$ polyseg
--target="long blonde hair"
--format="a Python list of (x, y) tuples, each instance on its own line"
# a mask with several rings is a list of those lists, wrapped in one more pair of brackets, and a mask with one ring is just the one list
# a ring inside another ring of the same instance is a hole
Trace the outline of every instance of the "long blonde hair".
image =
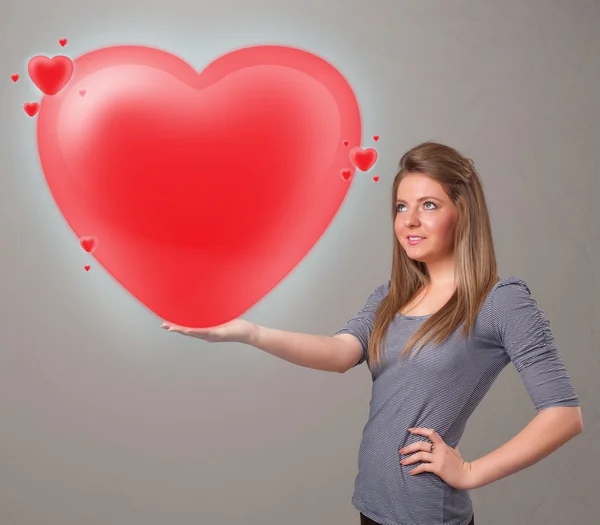
[[(463, 156), (454, 148), (434, 142), (425, 142), (411, 149), (403, 155), (399, 163), (400, 169), (394, 180), (392, 190), (392, 222), (395, 222), (397, 211), (397, 190), (404, 177), (412, 173), (423, 174), (440, 183), (456, 207), (458, 213), (454, 239), (455, 277), (456, 290), (447, 303), (437, 312), (430, 316), (408, 340), (400, 357), (406, 357), (417, 342), (425, 337), (418, 347), (417, 351), (434, 338), (438, 344), (444, 342), (464, 321), (463, 336), (470, 336), (478, 313), (487, 296), (497, 281), (497, 265), (489, 215), (481, 182), (472, 160)], [(379, 364), (382, 357), (381, 344), (385, 339), (388, 327), (397, 313), (431, 282), (425, 263), (408, 258), (394, 232), (393, 239), (393, 259), (389, 294), (379, 303), (368, 347), (368, 360), (371, 366)]]

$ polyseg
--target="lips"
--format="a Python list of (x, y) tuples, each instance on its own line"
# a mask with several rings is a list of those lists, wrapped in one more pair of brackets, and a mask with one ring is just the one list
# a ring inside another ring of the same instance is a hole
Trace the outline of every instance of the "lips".
[(419, 238), (415, 240), (411, 240), (408, 236), (407, 238), (407, 242), (409, 246), (415, 246), (421, 243), (421, 242), (426, 239), (423, 237), (419, 237)]

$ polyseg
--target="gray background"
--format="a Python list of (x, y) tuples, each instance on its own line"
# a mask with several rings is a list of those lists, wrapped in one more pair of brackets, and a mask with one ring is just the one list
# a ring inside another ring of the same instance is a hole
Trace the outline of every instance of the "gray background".
[[(483, 181), (491, 213), (501, 278), (513, 275), (525, 279), (551, 322), (562, 355), (581, 398), (585, 431), (547, 459), (524, 471), (472, 492), (477, 524), (597, 524), (600, 490), (598, 352), (600, 246), (597, 233), (600, 190), (600, 4), (592, 0), (300, 1), (67, 1), (59, 8), (54, 2), (1, 0), (0, 169), (0, 525), (308, 524), (358, 524), (358, 512), (350, 505), (362, 428), (367, 419), (371, 382), (366, 363), (342, 375), (298, 367), (249, 346), (207, 343), (161, 330), (161, 321), (133, 298), (83, 250), (54, 203), (43, 178), (36, 151), (35, 122), (21, 109), (24, 102), (42, 98), (25, 71), (29, 59), (36, 54), (78, 56), (99, 47), (120, 44), (143, 44), (168, 50), (200, 69), (224, 53), (246, 45), (283, 44), (308, 49), (333, 63), (352, 84), (362, 109), (364, 146), (373, 146), (372, 135), (379, 134), (379, 161), (369, 174), (358, 173), (340, 212), (311, 252), (284, 281), (242, 317), (259, 324), (287, 330), (331, 335), (362, 307), (369, 293), (388, 278), (391, 265), (390, 187), (402, 152), (428, 138), (448, 143), (474, 159)], [(536, 415), (514, 366), (508, 365), (473, 416), (459, 448), (470, 462), (506, 443)], [(14, 85), (9, 76), (17, 71), (23, 78)], [(65, 36), (70, 42), (64, 49), (56, 41)]]

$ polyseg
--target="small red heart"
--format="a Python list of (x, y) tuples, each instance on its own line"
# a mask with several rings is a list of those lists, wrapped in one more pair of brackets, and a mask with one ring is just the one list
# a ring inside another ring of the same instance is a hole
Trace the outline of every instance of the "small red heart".
[(85, 265), (87, 266), (84, 266), (84, 268), (86, 272), (90, 270), (91, 267), (89, 265)]
[(47, 95), (53, 95), (59, 92), (69, 81), (73, 73), (73, 62), (67, 56), (56, 56), (51, 59), (45, 56), (40, 55), (32, 58), (28, 64), (28, 71), (31, 78), (34, 83), (41, 91)]
[(349, 142), (350, 141), (344, 140), (346, 141), (343, 141), (344, 146), (348, 146)]
[(86, 92), (85, 88), (78, 91), (78, 92), (81, 97), (85, 96)]
[(345, 180), (349, 180), (352, 174), (352, 171), (349, 169), (342, 169), (340, 173), (341, 173), (342, 178)]
[(87, 252), (91, 252), (96, 248), (97, 244), (98, 243), (96, 238), (92, 237), (81, 237), (80, 240), (80, 244), (83, 249)]
[(379, 180), (379, 176), (374, 176), (373, 178), (374, 182), (378, 182)]
[(365, 150), (359, 147), (354, 147), (350, 153), (350, 157), (355, 166), (362, 171), (366, 171), (372, 167), (375, 163), (377, 159), (378, 155), (376, 150), (372, 148), (368, 148)]
[(63, 47), (67, 45), (68, 40), (65, 38), (58, 40), (59, 44)]
[(20, 76), (19, 74), (13, 74), (12, 76), (11, 74), (11, 79), (13, 82), (17, 82), (19, 80)]
[(40, 104), (37, 102), (26, 102), (23, 107), (24, 107), (25, 112), (31, 117), (35, 116), (38, 112), (40, 108)]
[(379, 139), (379, 135), (374, 135), (373, 138), (374, 141), (378, 141)]

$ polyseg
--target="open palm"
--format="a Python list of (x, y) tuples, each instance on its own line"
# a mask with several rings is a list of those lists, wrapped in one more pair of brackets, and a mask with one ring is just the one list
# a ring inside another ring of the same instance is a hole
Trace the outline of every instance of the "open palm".
[(257, 328), (254, 324), (242, 319), (235, 319), (226, 323), (217, 326), (205, 328), (195, 328), (187, 327), (164, 321), (160, 327), (170, 332), (176, 332), (188, 336), (198, 338), (210, 342), (240, 342), (247, 343), (256, 333)]

